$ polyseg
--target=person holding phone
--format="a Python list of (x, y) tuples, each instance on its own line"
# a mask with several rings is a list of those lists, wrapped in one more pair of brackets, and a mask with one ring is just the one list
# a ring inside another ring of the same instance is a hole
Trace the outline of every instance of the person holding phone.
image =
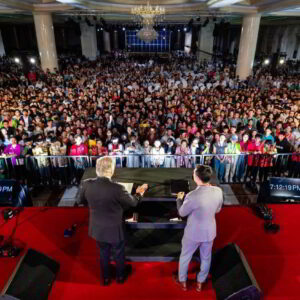
[(197, 283), (196, 290), (200, 292), (209, 272), (211, 263), (211, 255), (213, 243), (216, 236), (216, 225), (215, 214), (219, 212), (221, 209), (223, 201), (223, 191), (218, 187), (210, 185), (210, 182), (213, 172), (210, 166), (204, 165), (197, 165), (193, 173), (193, 178), (198, 187), (186, 195), (184, 200), (184, 192), (178, 193), (176, 202), (179, 216), (182, 217), (187, 217), (187, 222), (182, 240), (182, 247), (179, 262), (179, 268), (178, 275), (175, 275), (176, 282), (180, 285), (183, 290), (187, 291), (187, 280), (188, 266), (195, 251), (199, 249), (200, 253), (201, 267), (196, 279)]

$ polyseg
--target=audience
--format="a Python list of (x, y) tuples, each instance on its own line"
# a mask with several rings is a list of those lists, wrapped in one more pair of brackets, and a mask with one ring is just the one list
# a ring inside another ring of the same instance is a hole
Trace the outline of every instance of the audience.
[[(220, 182), (255, 180), (258, 174), (261, 181), (266, 180), (272, 168), (278, 176), (284, 175), (287, 170), (291, 176), (299, 177), (299, 170), (294, 166), (299, 165), (300, 125), (300, 77), (292, 74), (281, 76), (259, 69), (255, 72), (255, 76), (242, 80), (235, 76), (234, 66), (223, 66), (219, 64), (197, 63), (190, 58), (178, 57), (174, 56), (165, 61), (160, 58), (150, 60), (139, 58), (129, 57), (123, 53), (92, 62), (72, 57), (60, 59), (60, 69), (53, 72), (36, 69), (35, 76), (26, 77), (21, 68), (6, 58), (2, 58), (0, 68), (0, 137), (2, 157), (13, 156), (6, 175), (24, 157), (23, 169), (31, 176), (23, 176), (32, 181), (38, 174), (45, 183), (55, 180), (66, 182), (68, 162), (75, 172), (78, 183), (88, 162), (88, 157), (56, 160), (41, 156), (116, 155), (118, 166), (137, 167), (191, 167), (198, 163), (214, 164)], [(276, 153), (294, 153), (291, 157), (281, 156), (276, 158)], [(205, 159), (191, 155), (216, 154)], [(3, 160), (1, 160), (1, 177), (5, 174)], [(29, 163), (28, 159), (36, 156), (35, 160)], [(254, 154), (262, 154), (260, 158)], [(288, 168), (290, 163), (294, 168)], [(51, 178), (50, 173), (56, 175)]]

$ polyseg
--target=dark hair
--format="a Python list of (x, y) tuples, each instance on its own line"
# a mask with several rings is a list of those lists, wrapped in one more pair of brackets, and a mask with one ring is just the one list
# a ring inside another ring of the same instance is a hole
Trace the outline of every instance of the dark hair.
[(211, 167), (207, 165), (197, 165), (195, 171), (196, 174), (199, 179), (204, 183), (208, 183), (210, 180), (212, 176), (213, 172)]

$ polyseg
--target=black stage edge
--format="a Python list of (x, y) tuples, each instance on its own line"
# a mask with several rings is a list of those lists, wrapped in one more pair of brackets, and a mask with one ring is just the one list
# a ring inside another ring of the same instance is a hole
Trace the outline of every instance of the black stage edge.
[[(126, 257), (131, 261), (160, 261), (165, 262), (167, 261), (178, 260), (181, 249), (181, 241), (186, 220), (175, 222), (169, 220), (178, 217), (176, 205), (176, 196), (171, 194), (170, 181), (173, 180), (183, 179), (189, 181), (190, 190), (194, 190), (196, 187), (192, 177), (193, 173), (193, 169), (174, 169), (176, 168), (148, 169), (121, 168), (116, 170), (113, 180), (117, 182), (122, 182), (133, 183), (137, 186), (147, 182), (150, 188), (145, 194), (141, 203), (135, 208), (126, 213), (125, 218), (131, 218), (134, 212), (138, 214), (138, 222), (126, 222), (127, 235), (126, 240)], [(96, 177), (95, 168), (88, 168), (84, 174), (82, 180)], [(215, 174), (212, 180), (212, 184), (218, 185)], [(196, 252), (195, 258), (199, 259)]]

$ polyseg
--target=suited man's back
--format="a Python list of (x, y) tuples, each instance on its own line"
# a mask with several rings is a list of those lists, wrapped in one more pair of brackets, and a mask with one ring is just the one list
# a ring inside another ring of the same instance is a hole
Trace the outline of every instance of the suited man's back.
[(126, 208), (137, 205), (139, 200), (138, 196), (130, 196), (122, 185), (113, 182), (109, 179), (105, 177), (96, 177), (98, 178), (85, 180), (83, 183), (80, 194), (80, 203), (88, 202), (90, 216), (89, 219), (89, 235), (96, 240), (100, 242), (117, 243), (124, 240), (124, 232), (123, 213)]

